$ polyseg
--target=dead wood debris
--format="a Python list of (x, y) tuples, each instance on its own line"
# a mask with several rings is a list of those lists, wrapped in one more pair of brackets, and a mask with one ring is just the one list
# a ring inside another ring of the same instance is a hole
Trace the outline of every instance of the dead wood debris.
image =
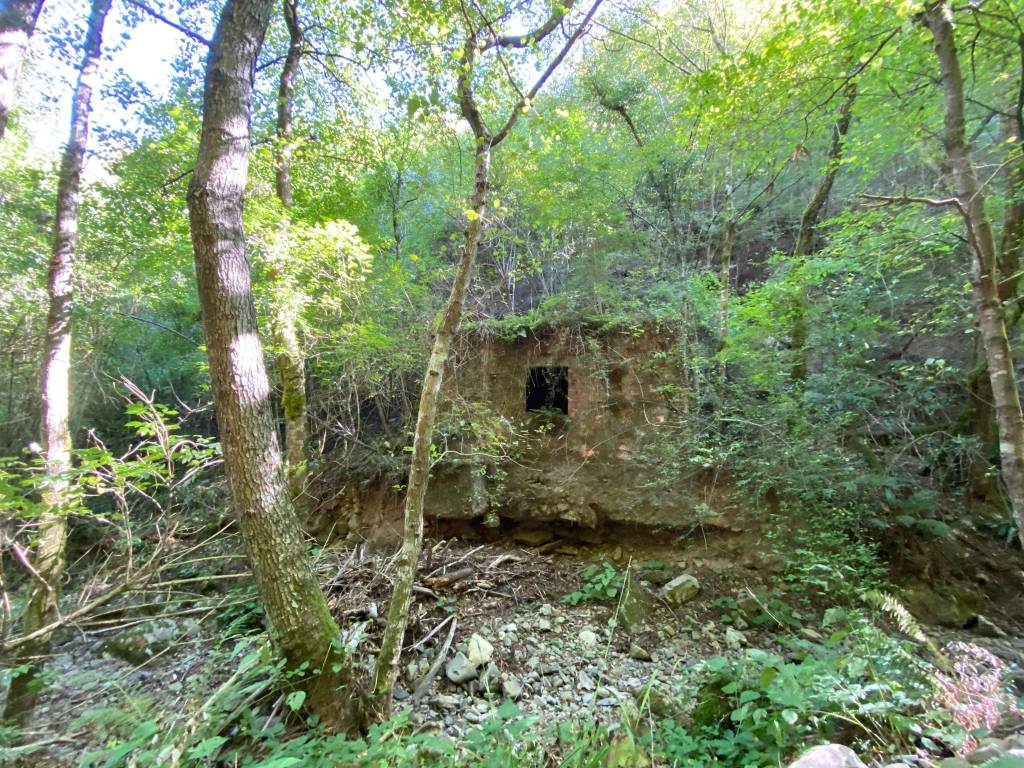
[[(418, 567), (407, 640), (411, 647), (420, 647), (437, 635), (456, 613), (464, 627), (476, 622), (466, 620), (509, 613), (522, 603), (533, 600), (551, 600), (553, 595), (567, 592), (573, 579), (572, 568), (534, 550), (515, 550), (484, 544), (474, 544), (456, 539), (441, 539), (424, 547)], [(384, 626), (385, 607), (392, 591), (394, 574), (394, 557), (387, 555), (369, 555), (359, 547), (351, 550), (325, 550), (316, 562), (316, 568), (334, 615), (348, 618), (361, 617), (371, 620), (367, 635), (374, 644), (378, 642)]]

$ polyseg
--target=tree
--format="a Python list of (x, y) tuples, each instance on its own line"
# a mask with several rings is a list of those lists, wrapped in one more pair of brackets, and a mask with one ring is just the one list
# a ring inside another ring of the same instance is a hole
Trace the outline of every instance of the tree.
[[(851, 124), (851, 111), (856, 95), (856, 84), (852, 81), (846, 88), (846, 94), (838, 110), (826, 159), (824, 173), (815, 192), (802, 214), (793, 252), (794, 268), (813, 251), (816, 231), (822, 212), (827, 204), (841, 165), (844, 142)], [(798, 286), (798, 293), (791, 332), (791, 342), (795, 355), (791, 376), (793, 381), (802, 385), (807, 376), (806, 321), (808, 299), (805, 283)]]
[(404, 509), (403, 541), (397, 560), (397, 573), (387, 619), (387, 624), (374, 672), (372, 692), (373, 704), (381, 716), (390, 713), (392, 694), (399, 672), (401, 654), (417, 567), (422, 547), (425, 497), (429, 480), (430, 453), (444, 372), (453, 338), (458, 328), (464, 300), (484, 228), (487, 209), (492, 151), (504, 140), (591, 22), (602, 0), (597, 0), (529, 90), (521, 94), (497, 131), (492, 131), (486, 123), (474, 93), (477, 58), (493, 50), (497, 55), (506, 50), (527, 48), (544, 40), (560, 25), (573, 5), (556, 6), (549, 18), (538, 28), (521, 35), (499, 35), (487, 20), (477, 21), (466, 19), (468, 27), (458, 71), (456, 89), (460, 113), (471, 128), (475, 146), (473, 188), (467, 208), (462, 250), (446, 306), (437, 330), (421, 388)]
[(27, 47), (34, 30), (43, 5), (43, 0), (1, 0), (0, 5), (0, 141), (4, 137), (10, 112), (14, 99), (16, 82)]
[(293, 151), (292, 142), (295, 89), (305, 45), (304, 35), (299, 24), (297, 0), (283, 0), (284, 15), (289, 37), (289, 43), (280, 77), (277, 98), (277, 110), (275, 168), (275, 191), (284, 214), (273, 250), (271, 267), (275, 286), (272, 298), (272, 339), (276, 352), (276, 362), (282, 389), (282, 401), (285, 423), (285, 454), (290, 491), (294, 503), (301, 508), (307, 480), (307, 448), (308, 440), (305, 362), (296, 327), (298, 311), (294, 288), (287, 268), (290, 223), (289, 218), (293, 202), (291, 161)]
[[(1000, 294), (998, 269), (1001, 259), (987, 212), (985, 190), (979, 184), (966, 134), (964, 85), (954, 33), (951, 7), (944, 3), (937, 3), (928, 8), (919, 18), (931, 33), (941, 73), (944, 125), (942, 140), (947, 160), (956, 188), (955, 198), (927, 203), (955, 208), (963, 220), (972, 257), (971, 281), (975, 315), (981, 334), (995, 408), (1002, 471), (1020, 539), (1024, 545), (1024, 423), (1012, 353), (1008, 339)], [(1004, 241), (1014, 249), (1017, 244), (1011, 236)]]
[(306, 691), (309, 708), (332, 728), (349, 729), (357, 724), (359, 712), (349, 686), (353, 673), (341, 647), (339, 630), (315, 579), (287, 483), (269, 400), (270, 388), (258, 333), (242, 216), (248, 162), (255, 62), (273, 8), (273, 0), (229, 0), (223, 9), (208, 60), (203, 99), (203, 123), (195, 168), (187, 195), (197, 279), (218, 425), (235, 513), (274, 638), (291, 671), (306, 676), (297, 683)]
[[(41, 381), (42, 421), (42, 450), (48, 482), (43, 495), (46, 511), (39, 522), (34, 568), (38, 577), (33, 582), (25, 612), (23, 630), (27, 634), (49, 625), (56, 616), (64, 565), (69, 501), (67, 475), (71, 468), (70, 389), (71, 381), (72, 313), (74, 306), (75, 260), (78, 244), (81, 180), (89, 131), (92, 98), (99, 73), (103, 28), (112, 0), (92, 0), (83, 54), (72, 102), (70, 136), (63, 153), (58, 183), (53, 246), (49, 265), (48, 292), (49, 304)], [(43, 634), (25, 648), (21, 661), (28, 669), (12, 681), (4, 711), (4, 718), (23, 724), (30, 715), (39, 693), (40, 657), (47, 653), (51, 635)]]

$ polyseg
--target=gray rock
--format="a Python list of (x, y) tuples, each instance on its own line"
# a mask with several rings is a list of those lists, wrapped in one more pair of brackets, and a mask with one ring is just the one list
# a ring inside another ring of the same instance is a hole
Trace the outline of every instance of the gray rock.
[(552, 631), (552, 625), (551, 621), (545, 618), (538, 619), (536, 624), (538, 631), (547, 632)]
[(700, 590), (700, 583), (692, 574), (684, 573), (671, 580), (661, 590), (659, 594), (666, 602), (675, 607), (682, 605), (694, 599)]
[(143, 664), (169, 648), (182, 637), (192, 632), (199, 626), (194, 620), (187, 620), (180, 623), (173, 619), (165, 618), (140, 623), (125, 630), (106, 641), (103, 646), (103, 653), (136, 665)]
[(971, 752), (966, 758), (967, 762), (972, 765), (981, 765), (990, 760), (1000, 757), (1002, 753), (1002, 749), (997, 744), (984, 744)]
[(447, 662), (445, 668), (445, 676), (452, 682), (456, 684), (461, 684), (473, 680), (477, 677), (478, 673), (476, 665), (472, 664), (465, 654), (460, 652)]
[(651, 653), (641, 646), (635, 643), (631, 643), (629, 648), (628, 655), (631, 659), (647, 662), (653, 661)]
[(743, 633), (730, 626), (726, 631), (725, 636), (725, 643), (732, 649), (737, 650), (747, 644), (747, 639)]
[(518, 700), (523, 694), (523, 685), (516, 676), (510, 673), (506, 673), (501, 676), (502, 692), (505, 697), (512, 700)]
[(493, 645), (479, 634), (474, 633), (471, 637), (468, 644), (467, 655), (469, 663), (478, 668), (490, 662), (493, 656), (494, 650)]
[(584, 671), (580, 671), (577, 676), (576, 684), (578, 689), (582, 691), (593, 691), (596, 687), (596, 685), (592, 678)]
[(867, 768), (864, 764), (851, 749), (845, 746), (836, 744), (828, 744), (814, 747), (806, 752), (794, 762), (790, 764), (789, 768)]
[(591, 649), (596, 647), (598, 643), (598, 635), (594, 632), (588, 629), (585, 629), (580, 632), (578, 636), (580, 643), (584, 648)]
[(958, 757), (948, 757), (939, 762), (939, 768), (970, 768), (970, 764), (965, 759)]

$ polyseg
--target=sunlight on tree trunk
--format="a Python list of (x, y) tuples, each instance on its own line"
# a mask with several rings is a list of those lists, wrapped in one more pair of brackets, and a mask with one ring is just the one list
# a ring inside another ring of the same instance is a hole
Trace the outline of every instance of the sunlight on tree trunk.
[(236, 516), (275, 641), (292, 671), (305, 670), (297, 685), (306, 691), (309, 708), (332, 728), (349, 729), (357, 725), (358, 709), (350, 689), (351, 669), (340, 643), (339, 631), (311, 569), (308, 552), (290, 496), (269, 401), (270, 388), (258, 334), (242, 218), (243, 199), (248, 168), (254, 63), (274, 5), (272, 0), (229, 0), (223, 11), (208, 63), (203, 106), (203, 127), (188, 200), (197, 279), (219, 430)]
[(477, 148), (474, 177), (474, 189), (462, 252), (443, 318), (436, 334), (420, 396), (409, 477), (406, 494), (403, 542), (396, 562), (397, 576), (389, 607), (387, 627), (375, 669), (372, 695), (383, 716), (390, 712), (392, 692), (397, 678), (417, 565), (422, 547), (424, 516), (424, 502), (429, 479), (431, 446), (444, 370), (453, 338), (458, 327), (462, 307), (482, 233), (488, 193), (491, 147), (487, 140)]
[[(71, 323), (74, 304), (74, 264), (78, 244), (81, 179), (89, 133), (89, 123), (93, 92), (98, 80), (103, 28), (112, 0), (94, 0), (90, 12), (82, 62), (72, 102), (70, 137), (63, 154), (58, 183), (55, 229), (48, 281), (49, 310), (46, 329), (41, 398), (43, 407), (42, 446), (48, 480), (42, 495), (46, 512), (39, 523), (34, 566), (40, 578), (33, 582), (24, 616), (23, 632), (28, 634), (50, 624), (56, 617), (64, 565), (69, 501), (67, 475), (71, 469), (70, 392), (72, 335)], [(29, 669), (11, 682), (3, 717), (23, 724), (31, 714), (39, 694), (41, 661), (50, 647), (50, 635), (46, 634), (27, 645), (19, 661)]]
[(1002, 471), (1008, 497), (1015, 519), (1020, 540), (1024, 545), (1024, 418), (1022, 414), (1015, 369), (1006, 330), (997, 274), (998, 258), (993, 232), (985, 208), (985, 195), (978, 183), (965, 132), (964, 87), (949, 6), (942, 4), (929, 9), (920, 17), (933, 36), (935, 52), (940, 65), (944, 98), (944, 121), (943, 142), (948, 163), (957, 186), (957, 207), (963, 218), (973, 258), (971, 279), (976, 315), (983, 342), (996, 413)]

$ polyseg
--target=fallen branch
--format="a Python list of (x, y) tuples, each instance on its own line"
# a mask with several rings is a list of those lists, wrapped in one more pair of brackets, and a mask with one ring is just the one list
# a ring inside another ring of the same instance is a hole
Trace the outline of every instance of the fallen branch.
[(436, 656), (430, 668), (415, 690), (411, 698), (411, 703), (415, 705), (424, 695), (443, 664), (453, 641), (458, 623), (457, 619), (453, 620), (446, 639)]

